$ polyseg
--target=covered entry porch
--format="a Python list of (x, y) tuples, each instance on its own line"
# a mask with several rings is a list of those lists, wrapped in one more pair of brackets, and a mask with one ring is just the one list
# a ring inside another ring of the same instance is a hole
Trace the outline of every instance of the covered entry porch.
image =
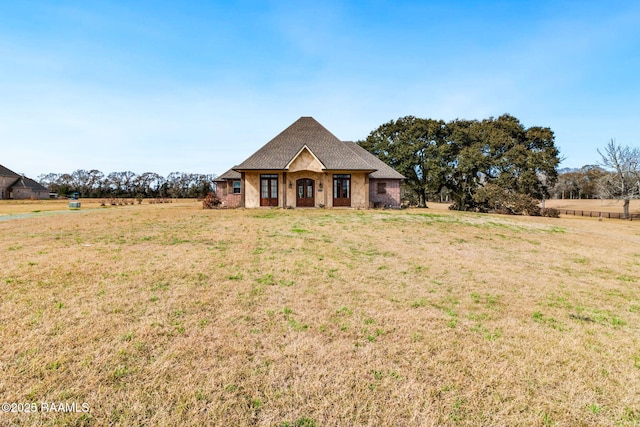
[(244, 207), (250, 208), (261, 207), (304, 208), (343, 207), (368, 208), (368, 176), (364, 173), (355, 173), (351, 171), (322, 172), (308, 171), (284, 172), (265, 171), (252, 173), (248, 172), (243, 173), (245, 179), (244, 194)]

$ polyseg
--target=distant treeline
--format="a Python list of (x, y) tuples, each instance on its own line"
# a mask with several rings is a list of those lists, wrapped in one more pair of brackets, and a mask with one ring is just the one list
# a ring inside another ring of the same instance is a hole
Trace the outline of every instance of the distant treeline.
[(550, 191), (551, 198), (562, 199), (587, 199), (616, 197), (612, 188), (616, 184), (612, 181), (614, 173), (606, 170), (598, 165), (586, 165), (579, 169), (568, 169), (560, 172), (554, 185)]
[(145, 197), (199, 198), (204, 197), (215, 189), (214, 181), (216, 174), (198, 174), (179, 172), (172, 172), (166, 178), (156, 173), (146, 172), (138, 175), (131, 171), (104, 173), (96, 169), (88, 170), (79, 169), (71, 173), (51, 173), (40, 175), (38, 181), (52, 192), (62, 195), (70, 195), (76, 192), (82, 197), (94, 198), (109, 197)]

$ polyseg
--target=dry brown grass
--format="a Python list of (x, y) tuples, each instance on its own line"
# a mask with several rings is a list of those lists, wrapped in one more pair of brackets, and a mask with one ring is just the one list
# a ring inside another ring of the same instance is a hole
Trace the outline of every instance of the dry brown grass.
[[(34, 214), (64, 210), (68, 210), (68, 206), (69, 200), (63, 199), (58, 199), (56, 200), (4, 200), (0, 201), (0, 216), (13, 215), (19, 215), (38, 216)], [(100, 199), (82, 199), (81, 201), (83, 209), (100, 207)]]
[(445, 209), (394, 211), (308, 210), (202, 210), (194, 202), (181, 204), (128, 206), (0, 221), (0, 247), (2, 251), (0, 319), (0, 397), (7, 402), (89, 402), (89, 414), (0, 414), (0, 424), (35, 425), (489, 425), (640, 425), (640, 224), (618, 220), (529, 218), (450, 212)]
[[(550, 207), (562, 209), (577, 210), (590, 211), (623, 213), (623, 201), (619, 200), (599, 199), (552, 199), (545, 202), (546, 207)], [(640, 205), (637, 200), (632, 200), (630, 203), (630, 213), (640, 213)]]

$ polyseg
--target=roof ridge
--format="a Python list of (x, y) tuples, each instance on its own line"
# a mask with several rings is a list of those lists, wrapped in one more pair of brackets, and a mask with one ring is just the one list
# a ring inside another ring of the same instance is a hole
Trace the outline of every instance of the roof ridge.
[(324, 165), (327, 170), (372, 170), (368, 162), (358, 156), (354, 157), (352, 152), (332, 133), (312, 117), (308, 116), (302, 116), (259, 149), (242, 163), (233, 168), (237, 170), (284, 170), (291, 161), (302, 149), (306, 145), (310, 152)]
[(315, 160), (319, 162), (322, 168), (322, 169), (326, 169), (325, 165), (308, 146), (307, 144), (304, 144), (300, 149), (291, 159), (287, 164), (284, 169), (289, 169), (293, 162), (301, 155), (304, 150), (307, 150)]

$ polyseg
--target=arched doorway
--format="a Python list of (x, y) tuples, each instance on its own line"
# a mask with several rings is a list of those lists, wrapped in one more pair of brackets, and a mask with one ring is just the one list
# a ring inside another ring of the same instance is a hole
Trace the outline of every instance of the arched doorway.
[(303, 179), (298, 179), (296, 182), (296, 207), (315, 207), (315, 194), (314, 190), (315, 184), (314, 180), (305, 178)]

